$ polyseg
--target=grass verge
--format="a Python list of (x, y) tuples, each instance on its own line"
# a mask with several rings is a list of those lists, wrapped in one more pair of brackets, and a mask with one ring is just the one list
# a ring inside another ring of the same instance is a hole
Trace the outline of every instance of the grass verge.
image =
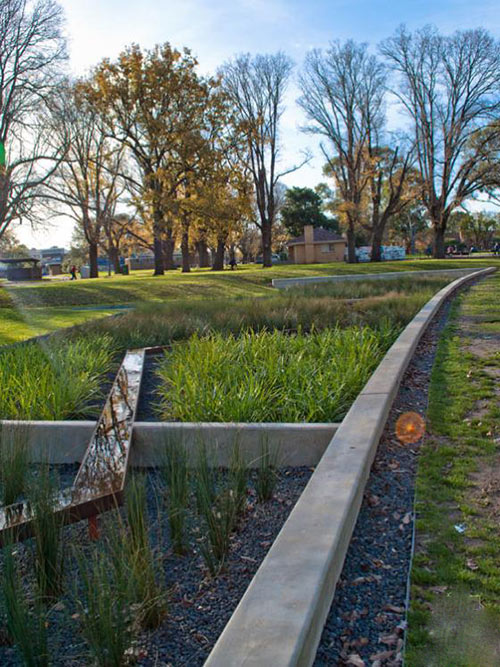
[(500, 307), (498, 300), (500, 277), (495, 275), (459, 297), (453, 308), (450, 320), (441, 338), (431, 379), (428, 414), (430, 434), (422, 450), (417, 479), (417, 541), (412, 575), (412, 593), (407, 654), (407, 664), (413, 667), (440, 665), (441, 666), (500, 665), (500, 558), (500, 538), (498, 527), (500, 516), (500, 413), (498, 383), (500, 376)]

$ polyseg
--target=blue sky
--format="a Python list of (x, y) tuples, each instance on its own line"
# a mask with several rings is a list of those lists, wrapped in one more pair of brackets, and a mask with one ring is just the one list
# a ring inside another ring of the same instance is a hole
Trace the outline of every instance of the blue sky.
[[(74, 74), (83, 74), (104, 57), (114, 58), (126, 45), (135, 42), (145, 48), (167, 41), (177, 47), (189, 47), (198, 56), (201, 72), (212, 72), (225, 60), (240, 52), (272, 52), (282, 50), (292, 57), (299, 69), (305, 54), (310, 48), (325, 48), (331, 40), (351, 38), (368, 43), (374, 50), (379, 41), (393, 33), (401, 22), (413, 29), (433, 22), (444, 34), (455, 30), (483, 26), (500, 38), (500, 14), (498, 0), (440, 0), (399, 0), (395, 2), (374, 0), (215, 0), (60, 0), (66, 14), (71, 69)], [(310, 164), (285, 179), (287, 185), (314, 185), (322, 179), (321, 168), (322, 162), (314, 139), (299, 132), (299, 127), (304, 120), (294, 102), (299, 93), (293, 84), (288, 94), (282, 129), (282, 153), (284, 168), (300, 161), (301, 151), (308, 147), (316, 156)], [(33, 235), (25, 228), (17, 234), (20, 239), (30, 245), (70, 244), (71, 230), (70, 222), (59, 221), (50, 229)]]

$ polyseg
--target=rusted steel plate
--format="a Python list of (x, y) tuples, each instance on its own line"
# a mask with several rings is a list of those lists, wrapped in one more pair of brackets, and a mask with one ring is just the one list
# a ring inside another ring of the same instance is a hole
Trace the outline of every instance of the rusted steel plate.
[[(132, 439), (132, 431), (138, 406), (146, 349), (127, 351), (113, 384), (76, 477), (72, 486), (60, 492), (54, 499), (54, 513), (62, 515), (63, 520), (68, 523), (93, 516), (117, 506), (122, 503)], [(29, 502), (23, 502), (0, 509), (0, 541), (26, 539), (31, 533), (32, 509)]]

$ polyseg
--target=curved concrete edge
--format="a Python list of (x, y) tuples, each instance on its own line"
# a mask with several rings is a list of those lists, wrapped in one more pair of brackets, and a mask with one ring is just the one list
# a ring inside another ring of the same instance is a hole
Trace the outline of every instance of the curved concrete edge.
[(381, 435), (401, 377), (422, 335), (443, 301), (465, 282), (492, 272), (494, 268), (477, 271), (452, 283), (441, 290), (425, 305), (392, 346), (342, 422), (314, 473), (205, 663), (209, 667), (261, 667), (265, 665), (276, 667), (307, 666), (313, 662), (362, 501), (365, 486)]
[(371, 280), (382, 280), (395, 279), (403, 277), (429, 277), (443, 275), (457, 276), (470, 274), (479, 270), (477, 268), (471, 269), (462, 268), (456, 269), (451, 269), (404, 271), (399, 271), (379, 273), (355, 274), (345, 274), (329, 276), (319, 276), (295, 278), (272, 279), (272, 286), (279, 289), (282, 289), (295, 286), (303, 286), (315, 283), (331, 283)]
[[(137, 422), (134, 426), (130, 462), (131, 466), (152, 467), (160, 464), (164, 455), (166, 443), (170, 440), (181, 442), (192, 453), (191, 462), (195, 461), (199, 443), (205, 443), (214, 464), (224, 466), (229, 464), (234, 446), (237, 442), (250, 467), (258, 465), (262, 444), (267, 443), (271, 449), (276, 450), (281, 464), (287, 466), (315, 466), (321, 458), (337, 429), (339, 424), (274, 423), (198, 423), (145, 422)], [(22, 422), (5, 420), (0, 424), (25, 436), (30, 450), (30, 457), (33, 462), (46, 462), (54, 464), (61, 464), (81, 462), (95, 427), (95, 421), (42, 421)]]

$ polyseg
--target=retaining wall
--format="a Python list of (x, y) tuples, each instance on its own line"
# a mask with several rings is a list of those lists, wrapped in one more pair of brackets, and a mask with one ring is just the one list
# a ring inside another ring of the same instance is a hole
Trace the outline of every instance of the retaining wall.
[[(205, 444), (214, 464), (224, 466), (229, 464), (234, 445), (237, 441), (250, 466), (258, 465), (262, 444), (267, 443), (273, 450), (278, 449), (280, 464), (288, 466), (315, 466), (320, 460), (338, 427), (338, 424), (238, 423), (198, 423), (138, 422), (134, 424), (130, 463), (136, 466), (154, 466), (160, 464), (165, 450), (165, 444), (171, 438), (182, 442), (191, 454), (191, 463), (196, 460), (197, 445), (201, 442)], [(95, 427), (95, 421), (35, 421), (29, 422), (1, 421), (0, 425), (23, 434), (27, 439), (32, 461), (57, 464), (81, 462)]]
[(360, 508), (364, 490), (379, 440), (401, 378), (422, 335), (444, 301), (460, 286), (468, 281), (496, 270), (492, 268), (478, 271), (456, 280), (438, 292), (420, 311), (396, 340), (352, 406), (333, 438), (309, 482), (205, 663), (206, 667), (276, 667), (307, 666), (312, 664)]
[(272, 286), (281, 289), (296, 286), (304, 286), (315, 283), (331, 283), (374, 280), (383, 280), (414, 277), (430, 277), (438, 275), (449, 275), (455, 277), (469, 275), (478, 271), (475, 269), (450, 269), (440, 270), (429, 270), (401, 271), (367, 274), (349, 274), (329, 276), (320, 276), (282, 279), (272, 279)]

